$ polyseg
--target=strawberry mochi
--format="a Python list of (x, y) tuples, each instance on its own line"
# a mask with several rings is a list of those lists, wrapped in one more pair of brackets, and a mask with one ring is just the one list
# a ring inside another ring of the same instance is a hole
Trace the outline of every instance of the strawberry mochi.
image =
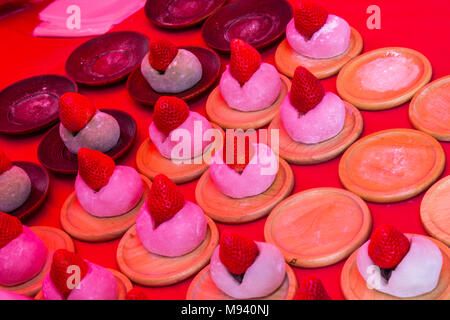
[(299, 300), (331, 300), (321, 280), (314, 276), (310, 276), (303, 279), (299, 286), (298, 297)]

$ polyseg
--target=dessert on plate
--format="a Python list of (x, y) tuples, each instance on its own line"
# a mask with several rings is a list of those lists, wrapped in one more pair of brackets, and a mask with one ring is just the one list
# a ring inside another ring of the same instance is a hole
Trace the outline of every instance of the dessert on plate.
[(321, 280), (314, 276), (310, 276), (303, 279), (299, 286), (298, 300), (331, 300), (331, 299), (326, 290)]

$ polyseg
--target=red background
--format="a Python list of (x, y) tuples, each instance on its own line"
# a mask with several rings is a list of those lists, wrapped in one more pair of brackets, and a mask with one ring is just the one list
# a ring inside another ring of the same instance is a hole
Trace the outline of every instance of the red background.
[[(448, 0), (413, 1), (409, 0), (342, 0), (338, 1), (324, 0), (322, 4), (332, 13), (344, 18), (361, 33), (364, 41), (364, 52), (383, 47), (394, 46), (408, 47), (420, 51), (431, 61), (434, 79), (450, 74), (450, 45), (447, 33), (450, 29), (450, 6)], [(41, 74), (64, 74), (64, 63), (71, 52), (88, 38), (70, 39), (48, 38), (33, 38), (32, 31), (38, 22), (37, 15), (44, 4), (38, 4), (27, 10), (0, 20), (0, 39), (2, 43), (0, 54), (0, 89), (24, 78)], [(90, 97), (98, 107), (122, 109), (130, 113), (138, 122), (138, 134), (132, 149), (119, 163), (135, 167), (136, 150), (148, 135), (148, 127), (152, 120), (152, 110), (135, 102), (129, 97), (124, 82), (111, 87), (101, 88), (80, 88), (80, 92)], [(404, 232), (425, 234), (418, 215), (422, 194), (407, 201), (385, 205), (369, 203), (375, 227), (383, 223), (393, 224)], [(74, 177), (51, 174), (51, 185), (49, 194), (45, 203), (26, 224), (33, 225), (44, 225), (60, 227), (59, 217), (60, 209), (65, 199), (73, 190)], [(178, 45), (191, 45), (206, 46), (200, 35), (200, 27), (183, 31), (168, 31), (154, 27), (146, 18), (144, 11), (140, 10), (112, 30), (133, 30), (145, 34), (149, 37), (165, 35)], [(326, 163), (312, 166), (292, 166), (295, 176), (295, 192), (315, 187), (342, 187), (337, 173), (340, 157)], [(392, 128), (411, 128), (408, 116), (408, 103), (392, 110), (373, 112), (362, 111), (364, 122), (363, 136), (381, 130)], [(36, 152), (44, 133), (17, 137), (0, 136), (0, 145), (13, 160), (26, 160), (38, 163)], [(75, 240), (76, 249), (82, 257), (106, 267), (117, 268), (116, 251), (119, 240), (93, 244)], [(344, 262), (327, 267), (316, 269), (294, 269), (299, 280), (306, 275), (314, 274), (322, 279), (326, 288), (333, 299), (343, 299), (340, 287), (340, 275)], [(192, 277), (178, 284), (162, 288), (146, 288), (150, 299), (184, 299)], [(218, 224), (220, 231), (230, 229), (244, 233), (258, 241), (264, 241), (263, 230), (266, 218), (255, 222), (237, 226)], [(367, 15), (366, 10), (371, 3), (381, 7), (381, 30), (369, 30), (366, 26)], [(180, 186), (187, 200), (195, 201), (194, 193), (196, 181)], [(206, 95), (189, 104), (192, 110), (205, 114)], [(276, 44), (262, 51), (263, 60), (272, 64)], [(336, 92), (336, 76), (322, 81), (326, 90)], [(450, 143), (442, 143), (447, 156), (450, 156)], [(227, 56), (222, 56), (223, 65), (228, 63)], [(442, 176), (448, 175), (450, 171), (447, 166)]]

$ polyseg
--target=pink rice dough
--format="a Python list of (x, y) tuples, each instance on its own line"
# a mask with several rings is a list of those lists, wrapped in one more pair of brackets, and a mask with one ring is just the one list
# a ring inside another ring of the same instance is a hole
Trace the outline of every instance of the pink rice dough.
[[(204, 151), (212, 142), (203, 139), (203, 135), (207, 130), (213, 128), (206, 118), (195, 112), (190, 111), (188, 118), (177, 128), (167, 135), (160, 131), (153, 122), (151, 124), (149, 128), (149, 134), (150, 138), (162, 156), (168, 159), (172, 159), (181, 160), (194, 158), (204, 153)], [(191, 146), (190, 149), (185, 150), (186, 154), (182, 151), (180, 146), (182, 146), (188, 137), (191, 141), (186, 143)], [(196, 130), (193, 128), (199, 128)]]
[[(105, 268), (87, 261), (89, 268), (87, 274), (80, 282), (78, 287), (74, 288), (68, 296), (66, 300), (117, 300), (118, 296), (118, 286), (116, 278), (110, 271)], [(48, 274), (44, 279), (42, 286), (42, 292), (45, 300), (64, 300), (63, 296), (56, 287)]]
[(33, 299), (27, 296), (10, 291), (0, 289), (0, 300), (33, 300)]
[(128, 212), (135, 207), (140, 200), (142, 196), (144, 188), (142, 178), (134, 168), (126, 166), (116, 166), (114, 171), (107, 185), (102, 188), (97, 192), (89, 187), (78, 173), (75, 183), (75, 189), (77, 197), (82, 207), (91, 214), (98, 217), (111, 217), (121, 215)]
[(325, 59), (334, 57), (343, 54), (349, 46), (350, 40), (351, 28), (345, 20), (335, 15), (328, 15), (327, 21), (310, 39), (306, 39), (303, 35), (299, 33), (295, 27), (294, 18), (289, 22), (286, 29), (286, 37), (289, 44), (295, 52), (304, 56), (316, 59)]
[(253, 264), (249, 267), (245, 273), (242, 283), (238, 283), (221, 261), (219, 255), (220, 245), (216, 248), (211, 258), (210, 267), (211, 278), (218, 288), (228, 295), (236, 299), (247, 299), (264, 297), (270, 295), (280, 287), (286, 276), (286, 269), (284, 257), (276, 247), (270, 244), (262, 242), (256, 242), (259, 249), (259, 254)]
[(207, 228), (207, 220), (201, 208), (192, 202), (186, 201), (182, 209), (169, 220), (162, 223), (155, 230), (153, 220), (146, 204), (141, 208), (136, 221), (136, 228), (138, 237), (144, 246), (149, 252), (160, 255), (170, 257), (176, 257), (184, 255), (196, 249), (205, 239)]
[(224, 99), (230, 108), (246, 112), (261, 110), (269, 107), (276, 101), (279, 96), (281, 89), (281, 81), (279, 73), (273, 65), (266, 63), (262, 63), (260, 67), (242, 87), (236, 79), (231, 75), (228, 65), (221, 77), (220, 84), (220, 91)]
[(346, 112), (345, 106), (342, 100), (336, 95), (330, 92), (326, 92), (324, 97), (320, 103), (313, 109), (302, 115), (298, 111), (291, 103), (288, 94), (282, 103), (280, 109), (280, 115), (283, 126), (288, 134), (294, 141), (306, 144), (315, 144), (329, 139), (337, 135), (344, 127)]
[(42, 241), (27, 227), (23, 225), (23, 233), (0, 249), (0, 285), (5, 286), (13, 286), (27, 282), (37, 275), (43, 268), (47, 259), (47, 249)]

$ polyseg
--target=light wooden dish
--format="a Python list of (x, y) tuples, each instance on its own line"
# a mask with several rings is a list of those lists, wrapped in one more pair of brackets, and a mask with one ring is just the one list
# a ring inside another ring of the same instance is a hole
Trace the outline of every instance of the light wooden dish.
[[(227, 295), (216, 286), (210, 275), (210, 266), (208, 265), (192, 280), (187, 293), (186, 300), (235, 300), (235, 299)], [(254, 299), (257, 300), (293, 300), (296, 294), (298, 287), (297, 280), (293, 271), (287, 264), (286, 266), (286, 276), (284, 281), (276, 291), (270, 295), (262, 298)]]
[(209, 170), (205, 172), (198, 182), (196, 187), (195, 194), (197, 204), (202, 208), (206, 215), (217, 221), (232, 224), (240, 224), (258, 219), (268, 214), (276, 205), (290, 194), (294, 186), (294, 178), (292, 170), (288, 164), (283, 159), (279, 159), (279, 169), (274, 182), (270, 188), (263, 193), (255, 196), (239, 199), (234, 199), (223, 194), (215, 185), (210, 176)]
[(418, 91), (412, 100), (409, 106), (409, 118), (414, 127), (431, 135), (441, 141), (450, 141), (450, 75), (433, 81)]
[(356, 260), (357, 250), (352, 254), (345, 263), (341, 275), (341, 288), (344, 295), (347, 300), (450, 300), (450, 250), (446, 245), (435, 239), (427, 237), (435, 243), (441, 250), (443, 257), (443, 263), (438, 285), (434, 290), (426, 294), (410, 298), (400, 298), (371, 289), (367, 288), (367, 283), (361, 275), (356, 264)]
[[(171, 179), (174, 183), (179, 184), (185, 183), (196, 179), (199, 177), (208, 169), (210, 160), (218, 146), (215, 141), (206, 148), (203, 154), (192, 159), (188, 159), (192, 163), (178, 163), (162, 156), (156, 147), (148, 137), (143, 143), (137, 151), (136, 162), (139, 172), (152, 179), (158, 174), (162, 173)], [(223, 130), (212, 122), (212, 127), (220, 133), (223, 138), (224, 135)], [(221, 139), (220, 144), (223, 143)]]
[(429, 234), (443, 242), (448, 246), (450, 246), (450, 176), (447, 176), (436, 183), (427, 191), (421, 203), (420, 212), (421, 220), (424, 227)]
[(140, 201), (133, 209), (123, 215), (112, 217), (97, 217), (92, 215), (82, 208), (74, 192), (68, 197), (62, 207), (61, 212), (60, 219), (63, 229), (73, 237), (83, 241), (96, 242), (106, 241), (116, 239), (123, 235), (135, 222), (138, 213), (140, 209), (146, 202), (149, 191), (151, 187), (151, 182), (145, 176), (141, 175), (143, 181), (144, 191)]
[(51, 227), (41, 226), (31, 227), (30, 228), (42, 241), (45, 245), (47, 249), (47, 259), (40, 273), (38, 273), (35, 277), (24, 283), (16, 286), (10, 287), (0, 286), (1, 289), (32, 297), (41, 289), (42, 283), (46, 275), (49, 273), (53, 256), (53, 252), (58, 249), (65, 249), (74, 253), (75, 249), (74, 244), (71, 238), (64, 231)]
[(131, 227), (120, 241), (117, 251), (117, 260), (120, 270), (133, 281), (144, 286), (165, 286), (177, 283), (193, 275), (203, 268), (209, 261), (213, 252), (217, 245), (219, 240), (219, 233), (215, 224), (211, 219), (207, 217), (208, 227), (206, 238), (195, 250), (183, 256), (172, 258), (150, 253), (143, 245), (139, 239), (136, 230), (136, 226)]
[(345, 190), (334, 188), (315, 188), (298, 193), (282, 201), (270, 214), (265, 225), (264, 232), (266, 242), (273, 244), (280, 250), (289, 264), (297, 267), (310, 268), (324, 267), (336, 263), (349, 256), (355, 249), (360, 247), (366, 240), (371, 232), (372, 220), (369, 209), (364, 201), (354, 194)]
[[(339, 134), (332, 138), (317, 144), (305, 144), (294, 141), (288, 134), (284, 128), (279, 115), (272, 121), (269, 127), (269, 133), (271, 136), (273, 130), (278, 130), (279, 134), (279, 145), (277, 149), (276, 145), (272, 147), (274, 151), (279, 150), (279, 156), (290, 163), (300, 165), (305, 165), (321, 163), (335, 158), (347, 149), (361, 134), (363, 130), (363, 119), (359, 110), (349, 103), (344, 102), (346, 107), (346, 116), (344, 126)], [(273, 139), (269, 139), (270, 145)]]
[[(367, 110), (380, 110), (389, 109), (400, 105), (410, 100), (418, 90), (430, 81), (432, 74), (432, 68), (430, 62), (425, 56), (418, 52), (408, 48), (392, 47), (382, 48), (367, 52), (352, 60), (342, 68), (337, 79), (337, 90), (340, 96), (345, 100), (350, 102), (360, 109)], [(391, 90), (382, 92), (378, 91), (374, 91), (362, 88), (360, 80), (356, 75), (361, 66), (374, 60), (381, 57), (400, 55), (412, 60), (418, 67), (420, 71), (411, 84), (406, 87), (396, 90)]]
[(345, 152), (340, 161), (339, 168), (339, 176), (342, 183), (346, 188), (366, 200), (375, 202), (388, 203), (409, 199), (427, 189), (441, 174), (445, 165), (445, 154), (441, 145), (431, 136), (420, 131), (409, 129), (390, 129), (371, 134), (361, 139), (355, 143)]
[(269, 107), (260, 111), (244, 112), (230, 108), (223, 98), (219, 87), (216, 87), (209, 96), (206, 103), (206, 111), (210, 120), (223, 128), (240, 129), (244, 130), (251, 129), (256, 129), (266, 125), (278, 114), (280, 106), (291, 87), (291, 82), (287, 77), (280, 75), (282, 82), (281, 92), (277, 100)]
[(296, 67), (300, 66), (300, 65), (305, 67), (318, 78), (321, 79), (330, 77), (338, 73), (341, 68), (352, 59), (360, 54), (363, 48), (363, 41), (361, 36), (357, 30), (351, 27), (350, 41), (349, 46), (343, 54), (329, 59), (316, 59), (307, 57), (299, 54), (294, 51), (286, 39), (281, 42), (275, 53), (275, 65), (280, 72), (291, 78), (293, 77)]

